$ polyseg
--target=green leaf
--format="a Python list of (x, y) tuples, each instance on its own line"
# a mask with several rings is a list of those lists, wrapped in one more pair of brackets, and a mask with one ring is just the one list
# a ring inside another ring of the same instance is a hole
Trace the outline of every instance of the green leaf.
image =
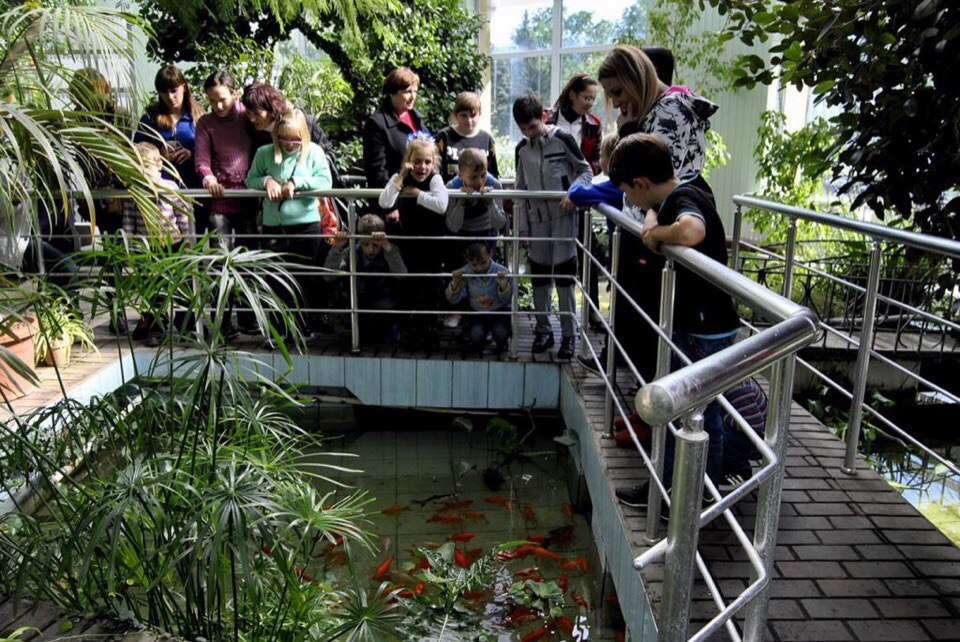
[(813, 90), (815, 94), (822, 94), (833, 88), (836, 84), (836, 80), (826, 80), (819, 83), (815, 86)]
[(775, 16), (771, 13), (765, 11), (761, 11), (753, 15), (752, 19), (754, 23), (760, 25), (764, 25), (768, 24), (774, 20)]
[(69, 633), (74, 627), (74, 622), (70, 619), (63, 619), (59, 624), (58, 629), (61, 634)]

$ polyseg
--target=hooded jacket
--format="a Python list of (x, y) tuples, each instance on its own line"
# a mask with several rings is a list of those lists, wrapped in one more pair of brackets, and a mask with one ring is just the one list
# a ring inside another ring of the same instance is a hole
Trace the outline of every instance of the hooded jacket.
[[(571, 135), (547, 124), (546, 131), (532, 142), (525, 138), (516, 146), (516, 189), (536, 191), (567, 191), (574, 185), (590, 186), (593, 174), (576, 141)], [(558, 200), (532, 199), (515, 199), (515, 215), (519, 217), (519, 228), (521, 233), (534, 237), (546, 237), (569, 240), (555, 242), (549, 241), (532, 241), (528, 253), (529, 258), (536, 263), (543, 265), (556, 265), (576, 257), (576, 246), (572, 239), (577, 237), (576, 211), (563, 211)]]

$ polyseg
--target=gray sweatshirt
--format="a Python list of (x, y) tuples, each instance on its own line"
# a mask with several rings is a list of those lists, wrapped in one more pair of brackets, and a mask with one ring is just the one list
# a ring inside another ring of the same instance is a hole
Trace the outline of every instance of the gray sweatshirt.
[[(527, 139), (522, 140), (516, 147), (516, 190), (568, 191), (572, 185), (590, 186), (592, 178), (592, 172), (576, 141), (570, 134), (548, 125), (545, 133), (532, 142)], [(517, 199), (515, 203), (515, 215), (519, 217), (519, 228), (522, 234), (527, 234), (532, 237), (543, 237), (572, 239), (577, 237), (576, 211), (562, 211), (558, 200), (530, 199)], [(532, 241), (528, 253), (530, 260), (542, 265), (557, 265), (576, 257), (576, 247), (573, 240), (559, 242), (541, 241)]]

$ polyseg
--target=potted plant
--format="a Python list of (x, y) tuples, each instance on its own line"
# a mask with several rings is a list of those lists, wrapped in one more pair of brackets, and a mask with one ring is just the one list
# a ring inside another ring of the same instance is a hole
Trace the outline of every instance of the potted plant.
[(36, 343), (36, 362), (65, 369), (69, 364), (73, 345), (79, 341), (82, 348), (96, 351), (93, 332), (89, 325), (85, 322), (79, 310), (65, 296), (52, 296), (36, 305), (40, 330)]
[(0, 388), (3, 392), (3, 396), (8, 400), (16, 399), (25, 395), (30, 385), (36, 385), (38, 379), (31, 369), (35, 363), (35, 336), (38, 331), (37, 321), (33, 316), (7, 315), (0, 314)]

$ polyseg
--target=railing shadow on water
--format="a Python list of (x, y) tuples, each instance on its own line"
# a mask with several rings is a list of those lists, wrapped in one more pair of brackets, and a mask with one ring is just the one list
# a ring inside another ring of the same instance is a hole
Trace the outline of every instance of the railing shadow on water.
[[(785, 292), (779, 294), (690, 248), (665, 246), (659, 319), (653, 319), (616, 279), (622, 234), (639, 235), (642, 224), (613, 207), (602, 205), (595, 212), (584, 211), (583, 239), (530, 238), (521, 235), (517, 218), (512, 221), (511, 234), (498, 238), (507, 246), (509, 277), (515, 280), (528, 277), (521, 269), (521, 244), (539, 242), (575, 243), (584, 258), (581, 273), (571, 280), (581, 296), (581, 316), (573, 315), (580, 332), (582, 355), (595, 361), (605, 388), (605, 432), (610, 432), (615, 415), (629, 424), (628, 402), (617, 394), (615, 365), (619, 357), (640, 386), (635, 402), (639, 415), (655, 429), (649, 453), (634, 436), (634, 443), (651, 478), (645, 536), (650, 547), (633, 562), (637, 570), (662, 561), (666, 569), (659, 618), (660, 640), (706, 639), (723, 627), (732, 639), (761, 640), (764, 635), (777, 532), (796, 353), (820, 336), (819, 319), (808, 309), (789, 300), (794, 264), (791, 258), (785, 262)], [(692, 364), (671, 340), (676, 268), (681, 267), (715, 285), (768, 321), (771, 325), (711, 356)], [(762, 465), (741, 487), (723, 497), (705, 473), (707, 438), (702, 425), (702, 408), (716, 398), (738, 428), (761, 453)], [(449, 273), (418, 273), (405, 275), (358, 272), (356, 240), (367, 238), (357, 234), (357, 199), (377, 199), (378, 189), (335, 189), (300, 194), (341, 198), (347, 203), (348, 269), (335, 274), (349, 280), (349, 308), (303, 308), (300, 312), (325, 312), (350, 315), (351, 347), (356, 352), (362, 345), (359, 314), (438, 314), (439, 310), (380, 310), (359, 308), (357, 282), (362, 277), (419, 278), (449, 277)], [(697, 549), (700, 528), (721, 516), (728, 523), (751, 564), (751, 577), (746, 588), (727, 602)], [(656, 378), (645, 382), (617, 334), (615, 311), (620, 304), (633, 308), (658, 336)], [(759, 436), (723, 396), (733, 385), (771, 368), (771, 404), (764, 438)], [(698, 571), (717, 608), (717, 613), (701, 630), (689, 633), (691, 596)], [(597, 214), (613, 223), (610, 266), (606, 266), (591, 250), (591, 218)], [(610, 318), (604, 318), (597, 304), (589, 300), (586, 286), (595, 269), (611, 283)], [(758, 489), (759, 494), (752, 541), (730, 508)], [(600, 363), (600, 351), (585, 330), (591, 311), (599, 315), (608, 338), (606, 363)], [(478, 197), (484, 199), (530, 199), (559, 200), (565, 193), (502, 190)], [(514, 286), (510, 308), (497, 314), (510, 315), (512, 330), (510, 355), (516, 357), (519, 316), (539, 313), (519, 309), (518, 288)], [(677, 449), (673, 480), (662, 480), (667, 429), (676, 437)], [(670, 520), (665, 539), (659, 534), (661, 501), (670, 508)], [(465, 236), (401, 237), (439, 242), (475, 240)], [(227, 190), (225, 197), (262, 197), (265, 193), (251, 190)], [(97, 198), (127, 198), (125, 191), (107, 190), (95, 193)], [(716, 502), (705, 511), (700, 511), (704, 485)], [(182, 190), (183, 195), (199, 200), (211, 197), (205, 190)], [(332, 274), (317, 267), (304, 266), (302, 274)], [(733, 618), (744, 610), (743, 638)], [(671, 358), (676, 356), (685, 366), (671, 373)], [(452, 192), (450, 198), (464, 198), (464, 194)]]

